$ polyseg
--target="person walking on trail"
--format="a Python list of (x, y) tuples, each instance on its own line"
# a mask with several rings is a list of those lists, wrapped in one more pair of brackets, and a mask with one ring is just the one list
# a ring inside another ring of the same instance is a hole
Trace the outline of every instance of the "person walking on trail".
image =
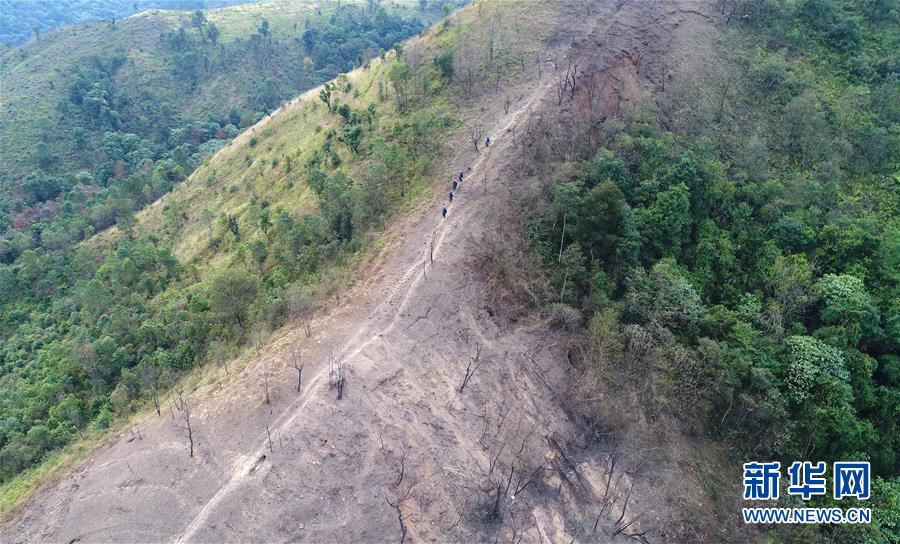
[(489, 136), (487, 136), (486, 139), (486, 147), (489, 147), (491, 140)]
[(457, 180), (453, 180), (452, 185), (452, 190), (455, 191), (457, 190), (458, 186), (458, 182)]
[(444, 218), (446, 218), (448, 211), (449, 210), (445, 207), (443, 207), (442, 212), (443, 219)]
[(454, 195), (454, 194), (452, 191), (448, 193), (449, 201), (452, 203)]
[(459, 182), (461, 182), (463, 181), (464, 173), (463, 171), (460, 171), (459, 176)]

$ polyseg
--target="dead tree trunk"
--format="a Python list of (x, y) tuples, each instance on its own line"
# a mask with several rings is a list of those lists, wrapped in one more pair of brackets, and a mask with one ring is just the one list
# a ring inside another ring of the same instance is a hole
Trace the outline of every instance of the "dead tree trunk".
[(332, 353), (329, 357), (329, 379), (330, 387), (336, 391), (338, 401), (342, 399), (345, 382), (345, 365), (344, 361), (339, 361), (336, 354)]
[(464, 377), (462, 382), (458, 389), (458, 393), (462, 393), (464, 389), (469, 382), (471, 378), (480, 366), (482, 362), (481, 353), (482, 349), (482, 345), (480, 342), (476, 342), (473, 352), (468, 361)]
[(481, 123), (476, 121), (470, 128), (469, 131), (470, 138), (474, 146), (475, 152), (479, 151), (479, 144), (484, 132)]
[(400, 544), (404, 544), (407, 533), (406, 521), (412, 514), (404, 516), (402, 509), (403, 502), (410, 498), (413, 485), (410, 485), (402, 496), (397, 495), (393, 503), (386, 495), (385, 497), (386, 503), (395, 510), (400, 527), (401, 535)]
[(189, 400), (185, 398), (181, 392), (179, 392), (178, 400), (174, 400), (176, 409), (180, 412), (183, 423), (182, 429), (185, 431), (189, 442), (189, 457), (193, 457), (194, 447), (192, 431), (191, 414), (192, 408)]
[(302, 372), (304, 367), (304, 363), (302, 359), (302, 353), (296, 345), (293, 350), (292, 357), (292, 365), (297, 371), (298, 376), (297, 387), (297, 391), (300, 392), (302, 383)]
[(268, 360), (263, 360), (264, 372), (263, 371), (264, 382), (265, 402), (268, 406), (270, 403), (269, 385), (268, 378)]
[(578, 67), (578, 63), (574, 58), (570, 59), (569, 58), (566, 76), (566, 83), (569, 87), (571, 91), (571, 97), (574, 99), (576, 88), (576, 79)]

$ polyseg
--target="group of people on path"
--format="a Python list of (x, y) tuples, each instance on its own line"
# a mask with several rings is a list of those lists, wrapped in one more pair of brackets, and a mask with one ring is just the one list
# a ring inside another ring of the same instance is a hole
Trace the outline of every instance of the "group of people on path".
[[(459, 174), (458, 179), (455, 178), (452, 182), (451, 186), (451, 190), (448, 194), (448, 198), (450, 203), (452, 203), (454, 195), (464, 178), (464, 171), (460, 171)], [(442, 217), (446, 218), (448, 211), (447, 205), (442, 208)]]
[[(452, 203), (455, 193), (460, 186), (464, 178), (464, 171), (459, 171), (458, 179), (454, 178), (451, 185), (451, 189), (448, 195), (449, 202)], [(448, 211), (448, 207), (444, 206), (442, 209), (442, 217), (446, 218)], [(490, 136), (486, 137), (485, 146), (488, 147), (491, 141)]]

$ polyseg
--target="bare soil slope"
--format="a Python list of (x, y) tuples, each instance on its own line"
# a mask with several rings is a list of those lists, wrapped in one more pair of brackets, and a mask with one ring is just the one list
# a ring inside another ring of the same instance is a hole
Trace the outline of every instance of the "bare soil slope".
[[(601, 98), (595, 107), (607, 118), (654, 88), (637, 60), (662, 55), (682, 27), (704, 24), (706, 5), (685, 1), (583, 3), (569, 43), (556, 45), (563, 54), (522, 90), (523, 98), (504, 115), (500, 96), (481, 113), (493, 143), (478, 155), (464, 150), (435, 184), (436, 197), (391, 227), (384, 255), (342, 302), (315, 319), (309, 340), (300, 330), (289, 331), (265, 350), (263, 356), (219, 389), (195, 391), (190, 398), (196, 449), (190, 459), (177, 411), (141, 424), (141, 437), (126, 431), (93, 453), (89, 461), (43, 489), (0, 530), (0, 541), (108, 542), (155, 541), (202, 542), (308, 541), (313, 542), (447, 541), (574, 542), (686, 539), (678, 505), (671, 503), (660, 474), (636, 469), (635, 461), (610, 454), (612, 445), (583, 439), (584, 431), (563, 405), (561, 394), (567, 381), (566, 336), (539, 319), (509, 319), (493, 306), (480, 262), (486, 233), (501, 227), (515, 193), (533, 181), (521, 175), (522, 148), (537, 145), (529, 136), (541, 118), (563, 121), (580, 114), (577, 99), (560, 108), (555, 86), (565, 71), (565, 53), (579, 57), (582, 72), (596, 74)], [(445, 220), (440, 213), (451, 174), (466, 169), (467, 174)], [(298, 345), (306, 362), (301, 391), (296, 391), (296, 374), (289, 361)], [(340, 401), (334, 382), (337, 367), (346, 375)], [(265, 404), (262, 383), (267, 372), (272, 402)]]

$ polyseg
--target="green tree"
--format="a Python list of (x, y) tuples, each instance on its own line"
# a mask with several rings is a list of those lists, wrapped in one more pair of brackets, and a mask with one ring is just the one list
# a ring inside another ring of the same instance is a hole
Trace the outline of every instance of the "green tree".
[(568, 233), (569, 222), (577, 222), (577, 214), (581, 204), (580, 187), (577, 183), (573, 182), (557, 183), (553, 190), (553, 198), (551, 204), (551, 210), (554, 220), (554, 226), (558, 219), (561, 224), (561, 228), (559, 248), (557, 262), (561, 262), (563, 253), (565, 240)]
[(587, 248), (592, 264), (596, 258), (603, 264), (623, 263), (636, 264), (635, 242), (640, 243), (635, 233), (630, 231), (627, 224), (631, 211), (621, 191), (614, 182), (608, 180), (600, 183), (592, 188), (584, 195), (577, 223), (578, 240)]
[(882, 335), (878, 310), (873, 304), (863, 282), (857, 277), (847, 274), (826, 274), (816, 284), (816, 290), (820, 296), (823, 304), (821, 315), (822, 322), (829, 327), (827, 334), (846, 346), (857, 346), (861, 343), (878, 341)]
[(220, 31), (215, 23), (210, 22), (206, 26), (206, 34), (211, 42), (214, 44), (216, 44), (220, 35)]
[(266, 243), (262, 239), (257, 239), (250, 243), (250, 253), (252, 258), (258, 265), (260, 277), (264, 275), (264, 270), (263, 266), (268, 256), (268, 248)]
[(226, 269), (214, 275), (210, 281), (208, 289), (209, 295), (210, 309), (226, 322), (233, 322), (238, 325), (241, 331), (245, 331), (247, 322), (247, 311), (255, 299), (259, 286), (256, 278), (238, 270)]
[(409, 65), (400, 60), (398, 55), (398, 59), (393, 62), (388, 69), (387, 76), (388, 80), (394, 89), (397, 105), (399, 111), (406, 111), (408, 104), (407, 88), (408, 82), (412, 75), (412, 71)]
[(451, 81), (453, 76), (454, 67), (453, 52), (449, 50), (445, 50), (436, 54), (433, 59), (434, 64), (441, 74), (447, 81)]
[(688, 186), (682, 184), (677, 184), (658, 194), (653, 205), (643, 216), (642, 234), (644, 247), (654, 248), (654, 256), (671, 257), (680, 257), (684, 248), (689, 244), (692, 227), (692, 218), (690, 212), (690, 198)]

